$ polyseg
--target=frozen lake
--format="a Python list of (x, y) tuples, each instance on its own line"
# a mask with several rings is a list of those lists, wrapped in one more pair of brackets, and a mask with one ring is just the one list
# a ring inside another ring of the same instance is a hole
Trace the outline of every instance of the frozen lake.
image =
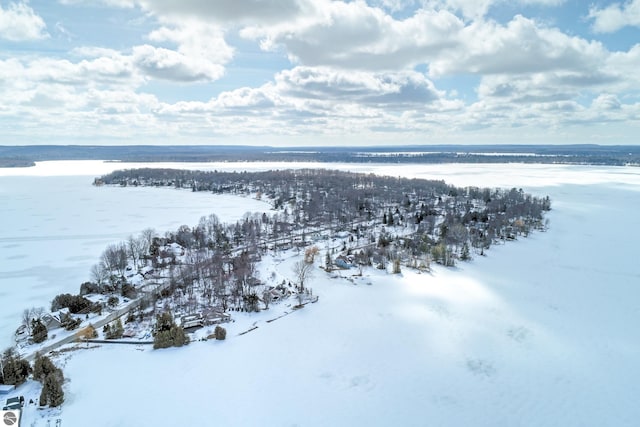
[[(637, 218), (640, 201), (640, 169), (541, 165), (365, 165), (325, 164), (321, 167), (438, 179), (462, 186), (518, 187), (540, 196), (551, 195), (550, 230), (503, 246), (494, 246), (487, 255), (453, 269), (436, 268), (430, 275), (404, 271), (401, 277), (369, 272), (372, 286), (356, 286), (318, 274), (311, 283), (321, 302), (271, 324), (263, 323), (268, 312), (230, 324), (226, 343), (195, 343), (183, 349), (157, 351), (110, 347), (76, 353), (65, 362), (67, 400), (61, 415), (65, 425), (153, 425), (188, 424), (314, 426), (392, 425), (503, 426), (636, 426), (640, 415), (637, 397), (640, 393), (640, 269), (637, 246), (640, 235)], [(42, 305), (64, 285), (60, 277), (69, 276), (68, 291), (76, 291), (105, 244), (151, 225), (161, 231), (185, 223), (193, 225), (208, 208), (209, 195), (158, 189), (95, 189), (81, 176), (50, 178), (0, 176), (0, 191), (24, 205), (18, 213), (3, 203), (0, 216), (14, 219), (14, 226), (3, 225), (0, 258), (2, 302), (16, 309), (6, 330), (13, 331), (16, 316), (28, 305)], [(292, 166), (285, 164), (238, 164), (193, 165), (189, 168), (257, 170)], [(105, 173), (114, 165), (82, 161), (74, 169), (87, 168)], [(26, 197), (24, 192), (56, 181), (60, 189), (41, 190), (38, 197)], [(183, 206), (170, 214), (149, 205), (160, 200), (168, 206)], [(89, 220), (106, 200), (111, 207), (99, 221)], [(257, 321), (260, 329), (240, 337), (236, 333)], [(277, 267), (282, 274), (290, 274), (293, 257)], [(236, 200), (236, 210), (244, 212), (251, 199)], [(188, 392), (178, 399), (171, 393), (144, 390), (179, 390)], [(105, 404), (115, 396), (132, 405)], [(176, 404), (185, 411), (155, 411), (147, 408), (176, 408)], [(69, 203), (63, 208), (54, 207), (61, 197)], [(59, 224), (49, 212), (68, 218)], [(78, 194), (63, 191), (65, 183)], [(48, 164), (43, 169), (54, 169), (60, 165)], [(86, 231), (69, 232), (77, 226)], [(117, 224), (112, 232), (105, 226)], [(23, 240), (8, 241), (13, 235)], [(126, 364), (110, 363), (126, 359)]]

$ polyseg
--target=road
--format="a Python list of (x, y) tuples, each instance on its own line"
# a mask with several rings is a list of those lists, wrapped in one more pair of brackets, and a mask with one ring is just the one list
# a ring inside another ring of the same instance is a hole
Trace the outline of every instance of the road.
[[(22, 356), (29, 361), (34, 361), (36, 353), (42, 354), (46, 354), (57, 349), (63, 345), (73, 343), (78, 341), (77, 332), (75, 333), (71, 333), (63, 337), (54, 339), (54, 341), (40, 348), (36, 351), (34, 351)], [(105, 325), (127, 314), (138, 306), (143, 297), (141, 297), (131, 301), (126, 305), (114, 311), (92, 323), (92, 326), (96, 329), (102, 328)]]

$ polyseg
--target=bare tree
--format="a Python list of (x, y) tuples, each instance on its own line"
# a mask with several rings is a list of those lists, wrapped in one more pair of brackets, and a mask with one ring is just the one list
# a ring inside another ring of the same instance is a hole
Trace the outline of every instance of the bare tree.
[(297, 278), (298, 282), (300, 286), (300, 292), (304, 291), (304, 284), (306, 280), (310, 279), (313, 275), (313, 264), (305, 262), (304, 260), (300, 260), (293, 265), (293, 271)]
[(142, 231), (140, 235), (140, 240), (143, 245), (143, 251), (146, 255), (148, 253), (153, 243), (154, 239), (157, 235), (156, 231), (152, 228), (147, 228), (143, 230)]
[(22, 314), (22, 323), (26, 328), (27, 331), (30, 336), (31, 334), (31, 319), (32, 321), (31, 313), (31, 309), (24, 309), (23, 313)]
[(262, 299), (265, 306), (265, 310), (269, 308), (269, 304), (272, 302), (273, 298), (272, 294), (270, 290), (266, 290), (263, 292)]
[(93, 265), (90, 272), (92, 280), (99, 285), (101, 285), (108, 279), (109, 273), (102, 262)]
[(139, 237), (129, 236), (129, 237), (126, 243), (126, 247), (129, 255), (133, 262), (135, 267), (140, 268), (138, 267), (144, 266), (143, 259), (148, 253), (150, 246), (148, 238), (141, 234)]
[(126, 246), (122, 243), (117, 244), (112, 244), (108, 246), (103, 253), (101, 258), (103, 263), (106, 268), (112, 272), (117, 272), (120, 276), (124, 276), (125, 270), (127, 266), (127, 255)]
[(27, 331), (31, 336), (32, 330), (32, 321), (35, 320), (41, 320), (41, 319), (45, 312), (45, 309), (42, 307), (32, 307), (23, 311), (22, 318), (22, 322), (26, 327)]

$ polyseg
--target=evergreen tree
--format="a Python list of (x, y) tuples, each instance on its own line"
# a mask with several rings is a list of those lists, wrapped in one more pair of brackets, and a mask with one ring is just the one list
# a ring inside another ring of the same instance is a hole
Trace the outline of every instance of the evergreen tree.
[(165, 312), (157, 316), (154, 337), (154, 349), (165, 348), (173, 346), (179, 347), (189, 343), (189, 339), (183, 328), (175, 323), (170, 312)]
[(105, 325), (104, 331), (106, 339), (121, 339), (124, 333), (124, 329), (120, 317), (110, 325)]
[(216, 327), (214, 331), (215, 339), (218, 340), (225, 340), (226, 338), (226, 329), (218, 325)]
[(32, 319), (31, 324), (32, 338), (34, 343), (40, 343), (44, 341), (48, 338), (48, 331), (46, 327), (40, 319)]
[(48, 405), (51, 407), (56, 407), (61, 405), (64, 401), (64, 393), (62, 386), (63, 379), (61, 373), (58, 369), (57, 372), (51, 373), (46, 376), (43, 383), (43, 387), (40, 396), (39, 402), (40, 406)]
[(54, 373), (58, 370), (50, 359), (50, 358), (46, 356), (42, 356), (37, 352), (34, 363), (33, 374), (33, 378), (38, 381), (44, 384), (45, 380), (47, 376)]
[(3, 353), (2, 360), (2, 379), (4, 384), (13, 385), (20, 385), (25, 382), (31, 371), (31, 367), (28, 361), (20, 357), (17, 353), (14, 348), (9, 348)]

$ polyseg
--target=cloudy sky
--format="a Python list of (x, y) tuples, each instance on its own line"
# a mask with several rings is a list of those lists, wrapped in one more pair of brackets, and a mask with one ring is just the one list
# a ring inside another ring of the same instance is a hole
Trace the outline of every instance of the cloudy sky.
[(640, 11), (640, 0), (355, 0), (0, 0), (0, 144), (215, 144), (320, 145), (534, 143), (640, 144)]

